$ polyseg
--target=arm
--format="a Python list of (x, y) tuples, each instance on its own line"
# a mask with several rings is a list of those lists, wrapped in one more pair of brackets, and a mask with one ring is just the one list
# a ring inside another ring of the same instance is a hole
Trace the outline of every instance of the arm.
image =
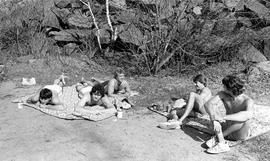
[(116, 97), (119, 95), (115, 94), (114, 95), (114, 91), (115, 81), (114, 80), (110, 80), (108, 84), (108, 96), (111, 97)]
[(115, 108), (115, 106), (113, 104), (106, 95), (105, 95), (101, 100), (103, 104), (103, 106), (107, 109), (111, 108)]
[(248, 100), (244, 101), (244, 103), (246, 107), (247, 108), (243, 111), (241, 111), (237, 113), (227, 115), (222, 118), (225, 120), (227, 120), (240, 122), (244, 122), (252, 118), (253, 114), (252, 115), (252, 110), (254, 105), (254, 101), (251, 99), (246, 99)]
[(54, 105), (63, 105), (63, 103), (64, 102), (60, 101), (58, 93), (57, 93), (53, 91), (52, 92), (52, 102), (50, 102)]
[(76, 109), (75, 110), (78, 108), (79, 109), (83, 108), (90, 99), (90, 95), (86, 94), (88, 95), (84, 95), (80, 101), (79, 101), (75, 107)]
[(208, 101), (206, 102), (204, 106), (205, 106), (205, 109), (206, 111), (209, 115), (211, 120), (214, 121), (216, 120), (216, 117), (218, 117), (217, 113), (218, 115), (219, 111), (217, 111), (217, 108), (223, 103), (222, 100), (223, 96), (222, 92), (219, 92), (218, 94), (213, 97)]
[(31, 103), (34, 104), (38, 102), (39, 100), (39, 92), (37, 93), (33, 96), (32, 96), (26, 100), (27, 103)]
[(129, 85), (128, 82), (125, 81), (125, 83), (124, 81), (122, 85), (125, 91), (126, 92), (117, 94), (118, 96), (127, 98), (128, 97), (131, 95), (131, 90)]
[(27, 103), (31, 103), (34, 104), (39, 102), (40, 94), (40, 92), (43, 88), (40, 89), (35, 93), (36, 94), (30, 97), (26, 100)]
[(65, 78), (69, 78), (62, 73), (59, 77), (58, 79), (54, 80), (54, 84), (56, 84), (60, 86), (61, 87), (63, 87), (66, 83), (65, 82)]
[(211, 94), (211, 92), (209, 88), (205, 87), (200, 94), (200, 96), (204, 101), (205, 99), (205, 98), (209, 97)]

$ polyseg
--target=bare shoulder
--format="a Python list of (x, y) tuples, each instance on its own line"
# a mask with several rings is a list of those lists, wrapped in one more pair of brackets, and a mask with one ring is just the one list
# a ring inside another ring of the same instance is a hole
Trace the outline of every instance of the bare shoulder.
[(124, 80), (122, 82), (123, 87), (124, 86), (129, 86), (129, 85), (128, 81)]
[(114, 78), (113, 78), (109, 80), (108, 83), (109, 85), (113, 85), (118, 81)]
[(242, 100), (247, 103), (254, 103), (254, 100), (252, 98), (245, 94), (242, 94)]
[(211, 93), (211, 92), (210, 88), (206, 87), (202, 89), (204, 90), (201, 92)]

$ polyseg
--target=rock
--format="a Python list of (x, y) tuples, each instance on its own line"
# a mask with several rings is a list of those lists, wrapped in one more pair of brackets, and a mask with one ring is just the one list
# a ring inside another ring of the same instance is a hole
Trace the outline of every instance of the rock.
[(52, 7), (51, 10), (55, 15), (58, 19), (59, 23), (59, 24), (62, 28), (66, 28), (65, 27), (68, 23), (68, 19), (72, 14), (69, 10), (65, 8), (61, 9), (54, 7)]
[(134, 44), (138, 46), (140, 46), (144, 39), (145, 38), (141, 31), (133, 24), (124, 24), (126, 25), (122, 25), (118, 27), (117, 26), (118, 30), (120, 39), (125, 42)]
[(54, 38), (54, 40), (59, 41), (71, 41), (73, 42), (78, 41), (77, 39), (72, 36), (73, 35), (69, 33), (64, 30), (58, 32), (56, 31), (52, 31), (48, 34)]
[(216, 12), (218, 12), (222, 10), (225, 6), (223, 3), (213, 2), (210, 4), (210, 10)]
[(245, 6), (249, 9), (256, 13), (259, 17), (264, 18), (267, 20), (270, 20), (269, 14), (270, 16), (270, 10), (265, 6), (263, 4), (256, 0), (245, 0), (244, 3), (245, 1)]
[(262, 71), (266, 72), (270, 74), (270, 61), (263, 61), (265, 62), (261, 62), (255, 65), (255, 66), (261, 70)]
[[(106, 44), (110, 43), (111, 39), (111, 36), (108, 30), (104, 28), (103, 28), (99, 30), (100, 34), (99, 37), (100, 35), (100, 40), (101, 44)], [(96, 31), (96, 35), (97, 37), (97, 33)]]
[(67, 55), (71, 55), (75, 50), (77, 46), (75, 43), (69, 43), (64, 46), (65, 54)]
[(269, 61), (270, 59), (270, 39), (268, 40), (264, 40), (264, 55)]
[(122, 9), (126, 9), (126, 0), (110, 0), (109, 3), (109, 5), (113, 7)]
[(167, 18), (173, 15), (174, 14), (174, 10), (173, 8), (176, 4), (176, 0), (142, 0), (142, 2), (146, 5), (152, 5), (154, 9), (155, 7), (156, 9), (156, 5), (160, 8), (159, 15), (159, 19), (162, 19)]
[(82, 3), (78, 0), (54, 0), (54, 3), (56, 7), (61, 9), (66, 8), (77, 8), (82, 7)]
[(211, 33), (215, 25), (215, 22), (210, 20), (206, 20), (204, 23), (203, 27), (202, 28), (201, 34), (203, 34), (205, 36), (209, 36)]
[(239, 50), (239, 54), (238, 56), (245, 64), (249, 62), (259, 63), (262, 62), (267, 61), (266, 57), (257, 49), (252, 45), (250, 44), (243, 44), (241, 48)]
[(236, 7), (241, 0), (223, 0), (223, 3), (229, 8), (231, 8)]
[(131, 9), (127, 9), (129, 10), (120, 11), (122, 12), (117, 12), (116, 15), (111, 16), (111, 20), (115, 23), (119, 22), (124, 23), (132, 22), (132, 21), (137, 18), (135, 17), (136, 15), (135, 11)]
[(56, 16), (51, 10), (52, 7), (54, 7), (54, 3), (53, 0), (50, 0), (42, 2), (44, 3), (44, 18), (42, 22), (42, 26), (48, 26), (52, 27), (57, 28), (59, 29), (60, 27), (59, 22)]
[(214, 28), (214, 34), (219, 35), (226, 35), (230, 33), (234, 30), (237, 23), (237, 21), (235, 17), (233, 16), (235, 15), (229, 15), (225, 13), (224, 14), (220, 13), (222, 14), (219, 14), (220, 21), (217, 21)]
[[(122, 9), (126, 9), (127, 5), (126, 4), (126, 0), (109, 0), (109, 6), (115, 8)], [(106, 3), (106, 0), (97, 0), (97, 2), (103, 5), (107, 4)]]
[(237, 20), (245, 26), (250, 27), (252, 26), (252, 24), (249, 18), (245, 17), (238, 17)]
[(197, 15), (201, 15), (202, 14), (201, 9), (202, 11), (202, 7), (198, 6), (197, 6), (193, 8), (193, 12)]
[(69, 26), (73, 27), (86, 28), (92, 28), (92, 27), (94, 24), (92, 18), (84, 15), (83, 14), (75, 13), (76, 14), (72, 14), (68, 19), (68, 22)]
[(225, 40), (225, 38), (213, 35), (210, 36), (206, 39), (208, 40), (203, 39), (200, 41), (198, 45), (200, 45), (202, 50), (207, 53), (210, 51), (213, 52), (217, 51), (215, 52), (217, 52), (221, 46), (224, 46), (228, 42), (226, 38)]

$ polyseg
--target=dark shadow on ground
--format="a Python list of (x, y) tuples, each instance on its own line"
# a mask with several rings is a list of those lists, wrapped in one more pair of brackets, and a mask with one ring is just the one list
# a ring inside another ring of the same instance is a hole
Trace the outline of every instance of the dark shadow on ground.
[(192, 138), (192, 139), (196, 141), (201, 142), (203, 143), (211, 137), (210, 135), (197, 130), (193, 128), (187, 126), (183, 126), (182, 129), (184, 132), (186, 134)]

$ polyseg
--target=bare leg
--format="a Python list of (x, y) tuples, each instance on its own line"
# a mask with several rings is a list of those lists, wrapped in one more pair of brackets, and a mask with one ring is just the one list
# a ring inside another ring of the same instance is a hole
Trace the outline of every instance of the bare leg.
[(249, 136), (249, 132), (250, 128), (248, 124), (249, 123), (235, 123), (233, 124), (224, 130), (223, 133), (224, 137), (228, 137), (229, 140), (241, 140), (245, 139)]
[[(206, 114), (206, 112), (204, 108), (203, 107), (203, 101), (199, 95), (197, 93), (191, 92), (189, 98), (188, 103), (186, 107), (185, 111), (181, 118), (179, 120), (180, 124), (182, 124), (183, 120), (190, 114), (193, 108), (198, 108), (198, 109), (201, 113)], [(194, 106), (196, 105), (197, 107)]]
[(169, 115), (169, 120), (178, 120), (179, 119), (177, 115), (177, 111), (175, 110), (171, 110), (171, 111)]
[[(224, 143), (225, 141), (224, 136), (222, 132), (222, 128), (221, 124), (217, 121), (213, 121), (214, 131), (218, 139), (218, 141)], [(221, 115), (219, 109), (218, 110), (219, 105), (215, 106), (210, 108), (212, 109), (210, 109), (206, 108), (205, 110), (209, 115), (210, 116), (212, 115), (213, 117), (217, 117)]]

